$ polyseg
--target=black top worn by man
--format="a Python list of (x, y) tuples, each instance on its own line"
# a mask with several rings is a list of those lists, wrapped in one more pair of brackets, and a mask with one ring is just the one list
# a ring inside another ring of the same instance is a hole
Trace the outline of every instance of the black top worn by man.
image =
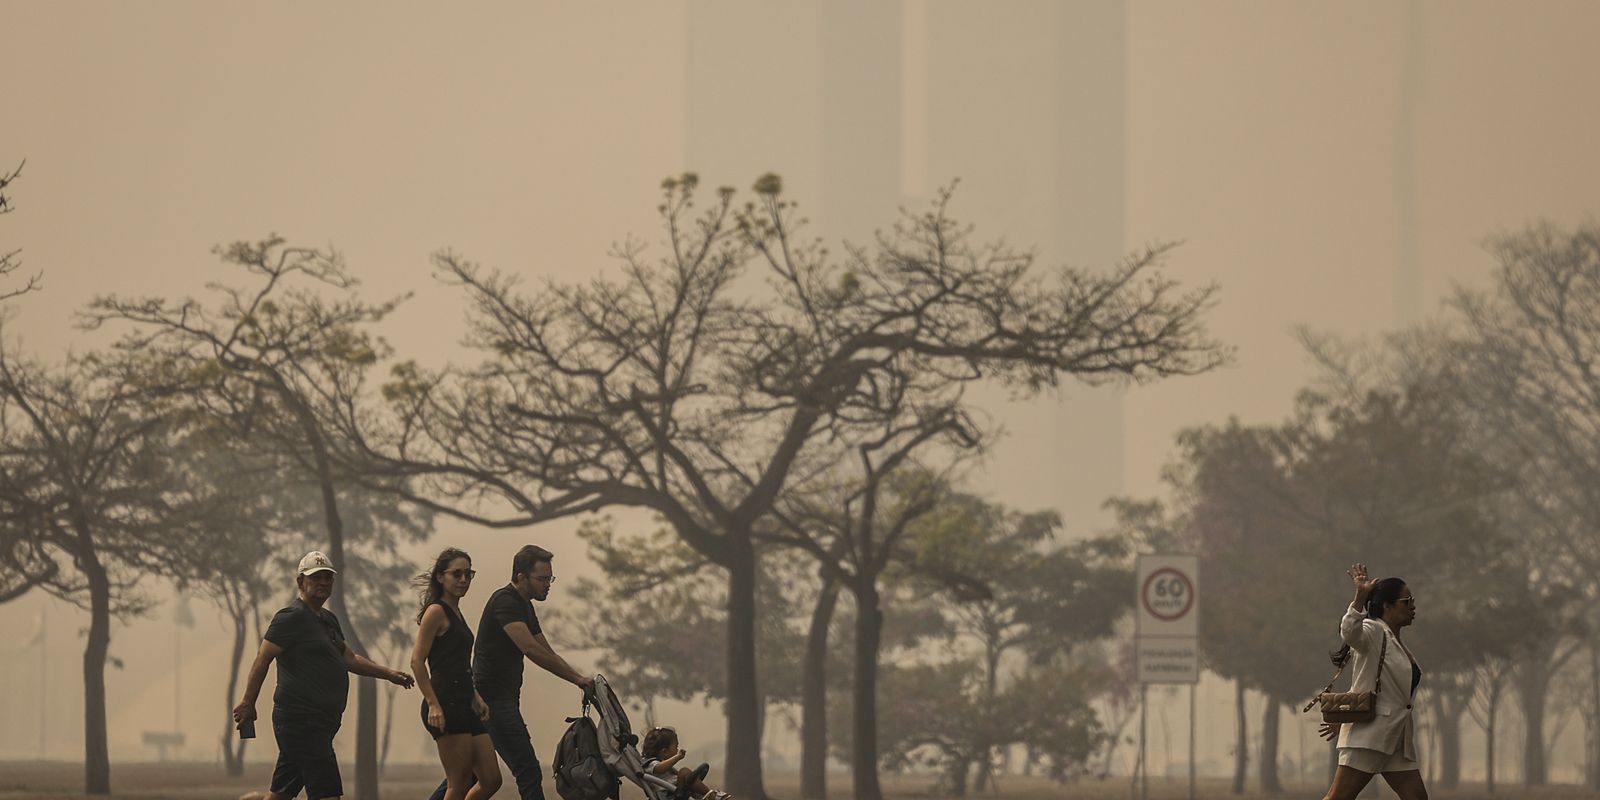
[(272, 800), (289, 800), (304, 788), (309, 800), (343, 797), (343, 789), (333, 745), (348, 698), (348, 673), (382, 678), (407, 688), (414, 684), (411, 675), (375, 664), (350, 650), (336, 615), (322, 607), (331, 596), (336, 572), (327, 556), (314, 550), (300, 560), (297, 578), (298, 597), (274, 615), (249, 674), (243, 699), (233, 711), (233, 719), (240, 724), (256, 718), (256, 701), (269, 664), (276, 659), (278, 667), (272, 717), (279, 753), (268, 796)]
[[(554, 580), (551, 552), (529, 544), (520, 549), (513, 558), (511, 582), (493, 593), (483, 610), (474, 649), (474, 686), (490, 709), (489, 732), (496, 751), (515, 777), (521, 800), (544, 800), (542, 771), (521, 712), (520, 695), (525, 657), (550, 673), (587, 690), (593, 688), (593, 678), (580, 674), (550, 647), (540, 627), (531, 601), (545, 601)], [(441, 783), (430, 800), (442, 800), (447, 784)]]

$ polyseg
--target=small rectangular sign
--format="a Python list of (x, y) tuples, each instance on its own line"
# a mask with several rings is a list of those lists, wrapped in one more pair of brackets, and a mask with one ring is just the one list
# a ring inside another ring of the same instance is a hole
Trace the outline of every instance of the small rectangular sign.
[(1136, 643), (1138, 681), (1142, 683), (1189, 684), (1197, 683), (1199, 679), (1198, 639), (1194, 637), (1162, 637), (1158, 638), (1139, 638)]

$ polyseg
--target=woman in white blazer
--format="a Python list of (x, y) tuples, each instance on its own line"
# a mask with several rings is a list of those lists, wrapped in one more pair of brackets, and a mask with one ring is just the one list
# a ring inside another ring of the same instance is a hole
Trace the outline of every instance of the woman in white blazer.
[(1340, 622), (1340, 633), (1345, 645), (1333, 655), (1334, 663), (1341, 666), (1353, 656), (1352, 692), (1377, 688), (1376, 717), (1372, 722), (1322, 726), (1321, 734), (1330, 740), (1337, 734), (1339, 754), (1338, 766), (1325, 800), (1350, 800), (1356, 797), (1376, 773), (1380, 773), (1401, 800), (1426, 800), (1427, 794), (1419, 767), (1413, 697), (1421, 677), (1421, 669), (1401, 639), (1400, 630), (1415, 621), (1415, 597), (1401, 578), (1368, 579), (1366, 567), (1358, 562), (1347, 571), (1355, 587), (1355, 597)]

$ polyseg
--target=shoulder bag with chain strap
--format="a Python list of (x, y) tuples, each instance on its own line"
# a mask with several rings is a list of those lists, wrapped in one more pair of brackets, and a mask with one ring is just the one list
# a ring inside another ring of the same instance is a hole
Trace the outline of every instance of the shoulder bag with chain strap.
[(1330, 724), (1361, 723), (1372, 722), (1376, 717), (1377, 696), (1381, 691), (1383, 664), (1386, 653), (1388, 635), (1385, 631), (1378, 661), (1378, 671), (1374, 689), (1370, 691), (1331, 692), (1332, 687), (1345, 668), (1341, 665), (1330, 683), (1307, 704), (1302, 713), (1308, 712), (1312, 707), (1320, 705), (1323, 721)]

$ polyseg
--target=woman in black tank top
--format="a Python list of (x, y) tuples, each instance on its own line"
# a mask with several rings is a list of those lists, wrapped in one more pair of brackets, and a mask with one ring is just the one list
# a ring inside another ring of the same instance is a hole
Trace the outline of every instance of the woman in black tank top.
[(493, 748), (485, 726), (489, 710), (473, 687), (471, 665), (474, 637), (459, 611), (459, 600), (467, 593), (475, 574), (468, 553), (449, 547), (438, 556), (429, 572), (419, 575), (415, 582), (422, 587), (422, 608), (418, 615), (419, 631), (411, 662), (423, 700), (420, 712), (423, 724), (435, 741), (447, 776), (446, 800), (463, 800), (471, 787), (473, 800), (490, 797), (502, 783)]
[(475, 637), (460, 616), (449, 604), (441, 600), (434, 603), (446, 614), (446, 628), (435, 637), (431, 648), (426, 655), (427, 671), (443, 718), (441, 726), (430, 723), (430, 703), (425, 698), (422, 702), (422, 720), (435, 740), (449, 733), (482, 732), (482, 722), (472, 708), (473, 688), (471, 657)]

